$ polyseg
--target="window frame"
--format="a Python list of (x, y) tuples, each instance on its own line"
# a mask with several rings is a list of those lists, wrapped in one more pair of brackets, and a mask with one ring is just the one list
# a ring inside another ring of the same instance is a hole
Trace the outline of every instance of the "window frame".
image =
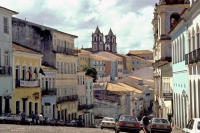
[[(3, 18), (4, 32), (5, 34), (9, 34), (9, 22), (7, 21), (9, 21), (8, 17), (3, 17)], [(7, 22), (5, 22), (6, 19)]]

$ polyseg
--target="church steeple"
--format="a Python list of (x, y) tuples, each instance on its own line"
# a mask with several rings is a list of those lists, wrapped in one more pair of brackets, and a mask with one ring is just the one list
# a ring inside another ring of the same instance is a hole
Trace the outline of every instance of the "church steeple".
[(112, 33), (111, 27), (108, 34), (109, 36), (113, 36), (113, 31)]
[(97, 34), (101, 33), (97, 25), (95, 32), (95, 34)]

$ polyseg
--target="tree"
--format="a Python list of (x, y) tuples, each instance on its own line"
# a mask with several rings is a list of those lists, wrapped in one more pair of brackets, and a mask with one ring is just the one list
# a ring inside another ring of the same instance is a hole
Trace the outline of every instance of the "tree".
[(84, 71), (86, 71), (86, 75), (91, 76), (93, 78), (93, 82), (96, 82), (97, 77), (97, 73), (96, 69), (90, 66), (86, 66), (88, 67), (84, 67), (83, 70)]

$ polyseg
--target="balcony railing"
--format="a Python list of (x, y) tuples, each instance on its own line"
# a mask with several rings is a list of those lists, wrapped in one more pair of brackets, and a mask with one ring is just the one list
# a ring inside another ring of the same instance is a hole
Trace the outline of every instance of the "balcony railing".
[(0, 75), (12, 75), (12, 67), (4, 66), (0, 66)]
[(57, 100), (57, 104), (65, 102), (77, 101), (78, 99), (78, 95), (71, 95), (69, 96), (63, 96), (58, 98)]
[(185, 64), (187, 65), (195, 63), (200, 62), (200, 48), (198, 49), (197, 49), (185, 55)]
[(81, 110), (88, 108), (87, 107), (87, 105), (85, 104), (81, 105), (78, 105), (78, 111)]
[(15, 87), (39, 87), (40, 84), (38, 83), (40, 83), (39, 80), (33, 80), (35, 81), (31, 80), (33, 81), (19, 80), (15, 80)]
[(88, 110), (94, 108), (94, 105), (92, 104), (88, 104), (90, 105), (87, 105), (86, 109)]
[(73, 49), (69, 49), (64, 47), (57, 46), (57, 51), (56, 52), (65, 54), (70, 55), (74, 55), (74, 50)]
[(42, 95), (56, 95), (57, 93), (56, 89), (42, 89)]

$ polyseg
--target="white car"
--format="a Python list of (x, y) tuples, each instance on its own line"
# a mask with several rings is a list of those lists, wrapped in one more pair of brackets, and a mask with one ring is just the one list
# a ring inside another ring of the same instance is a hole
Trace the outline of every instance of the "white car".
[(106, 128), (110, 128), (115, 130), (115, 119), (113, 118), (108, 117), (104, 117), (100, 125), (101, 129)]
[(150, 129), (151, 133), (160, 132), (171, 133), (172, 131), (171, 125), (170, 124), (168, 120), (163, 118), (153, 118), (150, 123)]
[(182, 133), (199, 133), (200, 131), (200, 118), (192, 118), (188, 123), (186, 127), (187, 128), (183, 128), (182, 130)]

